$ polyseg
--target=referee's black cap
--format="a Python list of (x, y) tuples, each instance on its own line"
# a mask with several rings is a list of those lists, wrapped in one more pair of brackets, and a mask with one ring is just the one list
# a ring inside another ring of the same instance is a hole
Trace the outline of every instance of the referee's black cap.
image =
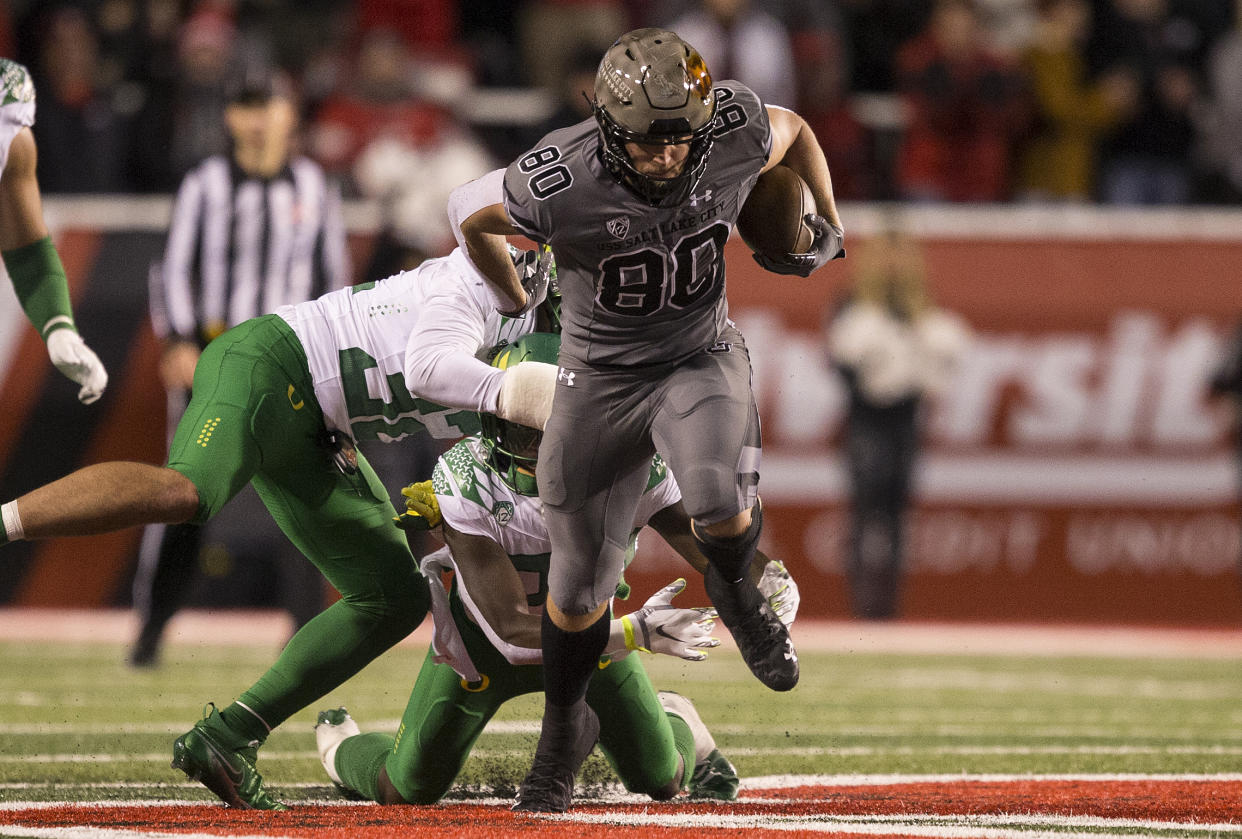
[(277, 70), (266, 68), (244, 70), (235, 76), (228, 88), (228, 104), (247, 106), (264, 105), (274, 98), (293, 99), (293, 90), (291, 82), (286, 75)]

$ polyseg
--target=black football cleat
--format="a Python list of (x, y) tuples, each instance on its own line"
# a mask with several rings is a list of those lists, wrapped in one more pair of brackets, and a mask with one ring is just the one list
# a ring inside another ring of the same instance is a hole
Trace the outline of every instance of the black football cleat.
[(576, 773), (594, 747), (599, 735), (599, 722), (595, 712), (581, 699), (568, 713), (565, 720), (560, 722), (549, 719), (546, 713), (531, 769), (520, 784), (512, 810), (525, 812), (562, 813), (568, 810), (572, 799)]
[(728, 583), (714, 566), (709, 566), (704, 576), (705, 586), (720, 619), (730, 631), (746, 664), (759, 681), (774, 691), (789, 691), (797, 684), (799, 677), (798, 658), (788, 630), (753, 583), (745, 578), (736, 583)]

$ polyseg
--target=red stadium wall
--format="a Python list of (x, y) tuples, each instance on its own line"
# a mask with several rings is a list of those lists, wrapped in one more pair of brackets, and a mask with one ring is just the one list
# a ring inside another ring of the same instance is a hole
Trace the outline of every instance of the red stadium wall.
[[(931, 287), (940, 303), (963, 314), (978, 339), (947, 396), (935, 406), (916, 486), (903, 614), (909, 618), (1229, 625), (1242, 621), (1234, 447), (1229, 427), (1204, 399), (1204, 381), (1242, 307), (1242, 217), (1226, 215), (911, 210), (907, 220), (924, 246)], [(767, 513), (763, 548), (788, 563), (801, 585), (805, 617), (847, 616), (841, 571), (848, 501), (837, 446), (844, 397), (824, 358), (821, 318), (850, 282), (849, 259), (807, 280), (764, 274), (735, 239), (729, 246), (730, 308), (751, 345), (764, 428), (764, 457), (760, 485)], [(162, 455), (161, 404), (145, 320), (145, 278), (134, 264), (120, 294), (93, 294), (84, 278), (116, 274), (114, 258), (93, 234), (63, 227), (58, 237), (79, 299), (78, 318), (87, 331), (121, 320), (129, 324), (106, 359), (113, 376), (109, 399), (92, 409), (77, 406), (66, 386), (40, 414), (33, 406), (60, 382), (33, 374), (26, 344), (0, 384), (5, 413), (0, 419), (0, 493), (6, 499), (79, 464), (109, 456), (155, 461)], [(138, 536), (133, 532), (114, 537), (38, 543), (0, 571), (0, 602), (52, 605), (123, 603)], [(627, 576), (641, 595), (687, 569), (650, 534)], [(47, 463), (22, 453), (48, 444), (50, 414), (70, 416), (78, 441)], [(880, 222), (879, 210), (845, 208), (851, 248), (861, 245)], [(353, 241), (360, 264), (366, 254), (370, 231), (360, 230)]]
[[(935, 406), (918, 476), (902, 614), (909, 618), (1237, 625), (1242, 619), (1234, 444), (1227, 422), (1205, 399), (1205, 380), (1242, 308), (1242, 220), (1235, 220), (1232, 235), (1198, 234), (1194, 218), (1182, 217), (1175, 229), (1149, 239), (1142, 231), (1161, 230), (1151, 218), (1108, 217), (1080, 227), (1053, 224), (1053, 232), (1016, 230), (1012, 214), (1002, 214), (1001, 230), (969, 233), (944, 224), (922, 235), (931, 288), (939, 302), (968, 318), (978, 339), (947, 396)], [(844, 397), (825, 360), (821, 318), (849, 285), (850, 261), (835, 264), (808, 281), (762, 273), (735, 240), (730, 255), (729, 293), (733, 315), (749, 338), (764, 426), (764, 455), (760, 486), (767, 512), (764, 550), (789, 562), (802, 588), (804, 613), (842, 618), (848, 614), (841, 570), (848, 531), (848, 500), (837, 449)], [(627, 577), (644, 592), (679, 571), (678, 561), (662, 550), (654, 574), (635, 567)]]

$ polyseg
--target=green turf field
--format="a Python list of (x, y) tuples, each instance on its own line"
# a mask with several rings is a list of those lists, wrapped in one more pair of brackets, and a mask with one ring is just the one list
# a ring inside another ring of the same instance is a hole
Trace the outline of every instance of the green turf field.
[[(790, 694), (772, 694), (753, 680), (732, 651), (724, 647), (701, 665), (644, 656), (658, 688), (678, 690), (693, 699), (721, 747), (744, 777), (781, 774), (1104, 773), (1236, 773), (1242, 765), (1242, 659), (957, 655), (802, 652), (802, 683)], [(0, 800), (210, 799), (211, 795), (168, 767), (171, 741), (195, 722), (205, 701), (229, 702), (275, 659), (275, 648), (168, 646), (161, 669), (141, 672), (125, 666), (123, 646), (108, 644), (0, 643)], [(484, 734), (460, 781), (488, 792), (506, 794), (528, 766), (541, 703), (529, 698), (510, 704)], [(391, 651), (318, 706), (346, 705), (364, 730), (394, 732), (423, 650), (406, 645)], [(312, 707), (278, 728), (260, 754), (259, 766), (275, 796), (289, 798), (334, 798), (315, 754)], [(587, 767), (588, 779), (603, 779), (609, 771), (596, 753)]]

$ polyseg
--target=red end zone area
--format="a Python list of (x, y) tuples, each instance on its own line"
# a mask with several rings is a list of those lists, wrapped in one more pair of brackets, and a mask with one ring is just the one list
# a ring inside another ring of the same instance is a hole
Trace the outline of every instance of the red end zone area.
[(582, 802), (566, 815), (540, 816), (512, 813), (505, 802), (449, 803), (431, 807), (381, 807), (374, 805), (306, 805), (275, 813), (231, 810), (211, 804), (0, 804), (0, 835), (51, 837), (233, 836), (385, 839), (398, 836), (443, 837), (697, 837), (752, 836), (756, 837), (839, 836), (933, 836), (948, 839), (1029, 837), (1242, 836), (1242, 778), (1143, 777), (1025, 778), (990, 779), (985, 777), (908, 781), (869, 778), (859, 781), (786, 778), (766, 788), (756, 784), (745, 789), (742, 801), (732, 804)]

